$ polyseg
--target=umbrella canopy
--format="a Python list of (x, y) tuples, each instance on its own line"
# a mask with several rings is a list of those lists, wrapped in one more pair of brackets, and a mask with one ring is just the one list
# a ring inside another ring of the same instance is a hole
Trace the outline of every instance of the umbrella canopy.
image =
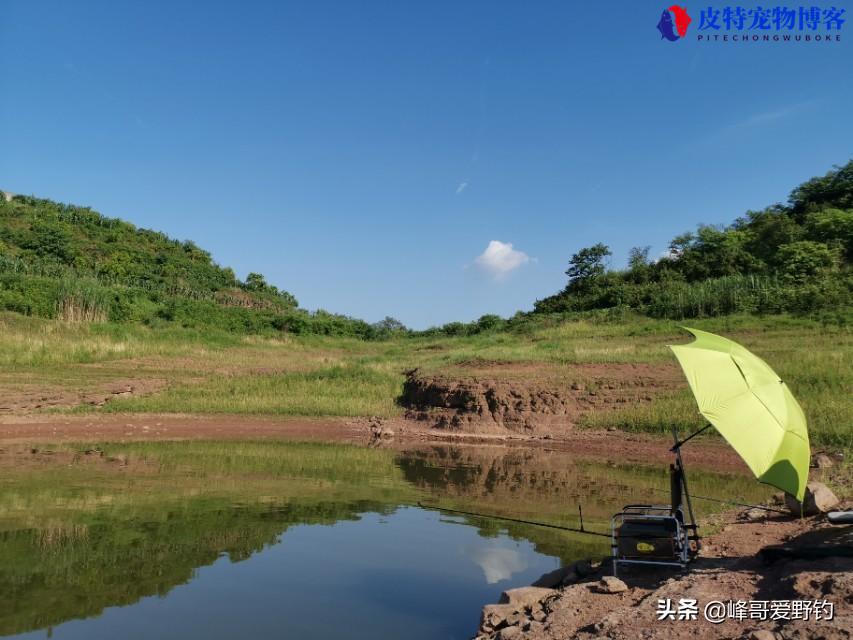
[(708, 332), (685, 328), (697, 338), (693, 343), (670, 346), (682, 367), (702, 415), (723, 435), (760, 481), (774, 486), (803, 500), (808, 474), (810, 452), (806, 421), (803, 411), (784, 382), (764, 361), (737, 343)]

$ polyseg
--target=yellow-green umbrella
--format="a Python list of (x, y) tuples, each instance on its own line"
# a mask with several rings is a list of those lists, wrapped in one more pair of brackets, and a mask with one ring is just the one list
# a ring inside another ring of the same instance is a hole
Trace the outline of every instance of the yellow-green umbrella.
[(701, 413), (724, 437), (741, 457), (760, 481), (775, 486), (802, 501), (807, 483), (810, 453), (806, 421), (803, 411), (787, 386), (765, 362), (737, 343), (712, 333), (685, 328), (697, 338), (690, 344), (671, 346), (686, 376)]

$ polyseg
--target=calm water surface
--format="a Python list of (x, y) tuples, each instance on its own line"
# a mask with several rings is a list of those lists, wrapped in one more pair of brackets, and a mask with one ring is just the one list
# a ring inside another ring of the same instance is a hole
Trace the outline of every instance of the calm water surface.
[[(485, 447), (426, 447), (403, 452), (317, 444), (158, 443), (122, 446), (131, 463), (122, 467), (81, 457), (73, 464), (3, 473), (0, 505), (0, 634), (29, 638), (223, 638), (268, 636), (302, 638), (469, 638), (476, 629), (480, 608), (508, 588), (529, 584), (540, 575), (574, 559), (607, 554), (606, 539), (476, 518), (451, 517), (415, 505), (420, 502), (577, 526), (577, 503), (583, 503), (587, 527), (606, 531), (608, 516), (625, 502), (666, 498), (653, 491), (667, 487), (665, 468), (623, 467), (586, 461), (568, 453)], [(696, 493), (756, 499), (765, 491), (746, 477), (696, 473), (692, 478)]]

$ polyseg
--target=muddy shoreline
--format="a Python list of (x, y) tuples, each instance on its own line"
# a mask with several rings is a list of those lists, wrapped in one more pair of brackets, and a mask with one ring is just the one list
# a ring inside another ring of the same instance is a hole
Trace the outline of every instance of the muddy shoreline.
[[(538, 435), (470, 433), (428, 427), (420, 420), (394, 419), (388, 420), (352, 418), (292, 418), (173, 414), (31, 414), (0, 416), (0, 444), (53, 444), (73, 442), (110, 442), (196, 440), (305, 440), (337, 442), (393, 448), (402, 448), (417, 443), (441, 443), (461, 445), (528, 447), (571, 452), (605, 461), (667, 463), (671, 461), (669, 438), (657, 435), (628, 433), (614, 430), (577, 429), (557, 434)], [(687, 463), (714, 470), (749, 473), (742, 460), (720, 440), (702, 439), (695, 442), (685, 454)]]

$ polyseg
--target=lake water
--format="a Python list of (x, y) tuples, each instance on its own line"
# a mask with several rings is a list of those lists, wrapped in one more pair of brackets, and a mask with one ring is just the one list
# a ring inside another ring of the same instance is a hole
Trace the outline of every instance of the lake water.
[[(577, 526), (577, 504), (583, 504), (587, 529), (607, 531), (609, 515), (626, 502), (666, 499), (666, 470), (660, 466), (621, 466), (590, 461), (564, 452), (494, 447), (421, 447), (402, 452), (336, 445), (283, 443), (154, 443), (122, 446), (119, 463), (79, 455), (72, 464), (48, 465), (21, 474), (5, 470), (0, 498), (0, 634), (29, 638), (224, 638), (269, 636), (295, 638), (468, 638), (475, 632), (481, 606), (497, 600), (502, 590), (529, 584), (542, 574), (574, 559), (606, 555), (608, 539), (480, 518), (448, 516), (421, 503)], [(696, 472), (690, 479), (697, 494), (757, 499), (767, 494), (751, 478)]]

